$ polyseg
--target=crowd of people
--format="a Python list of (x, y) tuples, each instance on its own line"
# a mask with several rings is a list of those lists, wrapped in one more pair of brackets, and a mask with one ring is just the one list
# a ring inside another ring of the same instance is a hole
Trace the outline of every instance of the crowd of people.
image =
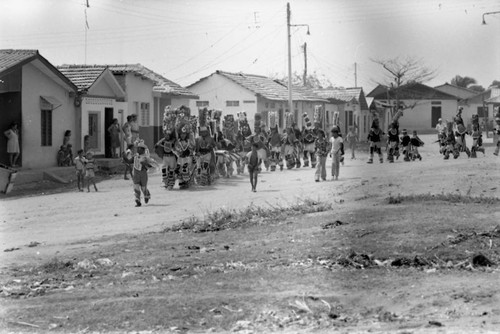
[[(338, 180), (341, 166), (344, 162), (344, 145), (351, 149), (351, 159), (356, 159), (355, 150), (359, 139), (355, 128), (351, 127), (345, 137), (341, 133), (338, 118), (334, 118), (334, 125), (329, 134), (323, 130), (321, 122), (321, 107), (315, 107), (313, 123), (305, 112), (303, 116), (303, 129), (299, 128), (292, 114), (287, 112), (284, 116), (284, 130), (280, 133), (278, 126), (278, 112), (269, 111), (267, 122), (263, 122), (261, 114), (255, 113), (253, 132), (250, 126), (245, 112), (222, 116), (222, 112), (205, 108), (198, 110), (198, 115), (193, 115), (188, 107), (182, 106), (176, 109), (166, 106), (163, 118), (163, 136), (154, 146), (154, 151), (161, 160), (160, 165), (151, 157), (149, 149), (138, 135), (138, 129), (133, 130), (133, 120), (129, 115), (127, 124), (123, 125), (127, 147), (122, 156), (125, 167), (124, 179), (133, 179), (136, 206), (142, 206), (141, 195), (147, 203), (151, 197), (148, 187), (147, 170), (154, 167), (161, 170), (162, 184), (168, 190), (173, 190), (177, 183), (180, 190), (194, 185), (205, 186), (212, 184), (217, 178), (248, 172), (252, 192), (257, 192), (258, 174), (264, 169), (273, 172), (302, 167), (310, 167), (315, 169), (314, 180), (318, 182), (327, 180), (326, 159), (331, 156), (332, 162), (330, 175), (332, 180)], [(380, 126), (378, 118), (374, 119), (367, 138), (369, 145), (369, 156), (368, 163), (372, 163), (375, 153), (379, 158), (379, 162), (383, 163), (382, 145), (386, 142), (387, 161), (392, 163), (402, 155), (404, 161), (423, 160), (419, 150), (424, 144), (415, 130), (410, 137), (407, 129), (399, 130), (399, 119), (403, 113), (400, 109), (392, 119), (386, 135)], [(465, 135), (461, 108), (453, 121), (444, 126), (440, 119), (437, 128), (441, 152), (447, 160), (452, 153), (455, 158), (462, 152), (466, 152), (468, 156), (474, 157), (476, 152), (484, 152), (476, 115), (473, 119), (473, 130), (470, 134), (474, 140), (471, 151), (465, 144)], [(87, 191), (92, 183), (97, 191), (93, 178), (92, 156), (83, 156), (84, 151), (80, 150), (76, 163), (79, 190), (83, 191), (83, 181), (87, 180)], [(496, 133), (500, 135), (500, 113), (496, 110)], [(496, 156), (500, 147), (500, 141), (495, 150)]]

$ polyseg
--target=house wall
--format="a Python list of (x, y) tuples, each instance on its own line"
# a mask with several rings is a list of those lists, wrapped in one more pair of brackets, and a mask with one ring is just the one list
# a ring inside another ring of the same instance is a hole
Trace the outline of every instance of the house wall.
[[(195, 101), (209, 101), (208, 109), (217, 109), (222, 110), (222, 118), (225, 115), (232, 114), (236, 117), (236, 113), (245, 111), (252, 130), (253, 128), (255, 113), (257, 112), (259, 104), (255, 96), (255, 94), (226, 78), (217, 74), (213, 74), (207, 78), (193, 85), (188, 87), (190, 91), (199, 96), (199, 100), (190, 100), (189, 105), (193, 113), (197, 116), (198, 108)], [(239, 101), (239, 106), (226, 106), (226, 101)], [(255, 101), (255, 103), (245, 103), (245, 101)]]
[[(457, 112), (458, 104), (457, 100), (420, 100), (413, 109), (408, 109), (404, 111), (404, 115), (399, 119), (400, 129), (406, 128), (410, 131), (416, 130), (420, 133), (431, 133), (435, 132), (435, 128), (432, 125), (432, 115), (431, 110), (432, 106), (432, 101), (437, 102), (441, 102), (441, 117), (443, 120), (452, 121)], [(415, 102), (413, 101), (404, 101), (405, 104), (410, 105)], [(385, 124), (384, 131), (387, 129), (388, 124)], [(390, 122), (389, 118), (386, 122)]]
[[(22, 76), (22, 121), (21, 132), (23, 141), (21, 150), (23, 151), (22, 167), (27, 168), (42, 168), (46, 167), (57, 166), (57, 152), (62, 144), (65, 130), (71, 130), (74, 134), (76, 121), (75, 112), (73, 101), (68, 91), (56, 83), (31, 64), (28, 64), (23, 67)], [(41, 146), (41, 118), (40, 95), (53, 96), (63, 104), (52, 111), (52, 146)], [(75, 145), (75, 138), (73, 137), (70, 143)]]

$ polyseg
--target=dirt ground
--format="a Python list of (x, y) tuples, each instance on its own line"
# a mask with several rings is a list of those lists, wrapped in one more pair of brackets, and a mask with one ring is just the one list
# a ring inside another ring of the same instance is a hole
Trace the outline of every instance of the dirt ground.
[(233, 332), (245, 333), (284, 332), (300, 333), (313, 332), (477, 333), (500, 332), (500, 269), (500, 163), (487, 139), (485, 156), (444, 161), (438, 154), (434, 136), (421, 136), (426, 144), (422, 150), (423, 161), (366, 164), (367, 152), (358, 152), (356, 160), (350, 160), (348, 152), (338, 181), (315, 182), (312, 168), (261, 173), (257, 193), (251, 193), (247, 175), (218, 180), (212, 187), (167, 191), (161, 187), (159, 173), (150, 174), (151, 203), (135, 208), (131, 183), (116, 176), (99, 182), (99, 192), (81, 193), (71, 189), (20, 189), (0, 198), (0, 327), (5, 332), (109, 333), (114, 332), (176, 333)]

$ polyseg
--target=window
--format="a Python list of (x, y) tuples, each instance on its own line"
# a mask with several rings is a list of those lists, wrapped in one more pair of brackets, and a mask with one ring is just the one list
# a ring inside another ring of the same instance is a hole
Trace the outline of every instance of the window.
[(140, 106), (141, 106), (140, 115), (140, 121), (141, 119), (140, 125), (143, 126), (149, 126), (150, 122), (150, 116), (149, 103), (141, 103)]
[(275, 108), (275, 103), (273, 102), (271, 103), (270, 104), (270, 108), (273, 109)]
[(269, 107), (269, 103), (266, 102), (265, 104), (265, 108), (268, 109)]
[(441, 101), (431, 101), (431, 105), (441, 105)]
[(226, 106), (229, 107), (239, 107), (239, 101), (226, 101)]
[(256, 102), (253, 100), (244, 100), (243, 103), (246, 104), (253, 104)]
[(52, 110), (41, 110), (41, 146), (52, 146)]
[(199, 107), (208, 107), (209, 105), (209, 101), (196, 101), (196, 106)]

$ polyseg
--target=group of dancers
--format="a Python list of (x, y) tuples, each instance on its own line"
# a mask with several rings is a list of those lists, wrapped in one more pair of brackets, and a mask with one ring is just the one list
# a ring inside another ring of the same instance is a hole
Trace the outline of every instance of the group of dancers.
[[(438, 131), (438, 141), (440, 144), (440, 152), (444, 157), (444, 159), (449, 159), (451, 155), (455, 160), (461, 155), (459, 154), (464, 153), (470, 158), (477, 158), (477, 152), (485, 154), (485, 150), (483, 146), (482, 133), (479, 123), (479, 118), (477, 114), (472, 115), (472, 127), (471, 131), (467, 131), (462, 117), (463, 107), (459, 107), (458, 111), (452, 122), (447, 122), (445, 126), (440, 118), (436, 127)], [(500, 135), (500, 112), (498, 107), (495, 107), (495, 127), (493, 131), (495, 135)], [(470, 150), (467, 146), (466, 141), (466, 135), (470, 135), (473, 141)], [(497, 139), (494, 155), (498, 155), (500, 147), (500, 140)]]

